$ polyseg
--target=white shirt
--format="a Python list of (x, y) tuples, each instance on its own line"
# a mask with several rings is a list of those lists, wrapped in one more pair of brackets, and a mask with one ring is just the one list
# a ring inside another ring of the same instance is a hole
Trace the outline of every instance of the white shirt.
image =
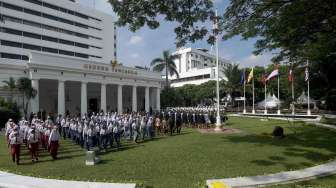
[(58, 133), (57, 129), (52, 129), (52, 130), (49, 137), (49, 143), (52, 141), (59, 141), (60, 137), (59, 132)]
[[(22, 142), (22, 138), (19, 133), (20, 132), (17, 132), (13, 131), (9, 136), (9, 142), (11, 145), (14, 144), (21, 144)], [(15, 133), (17, 133), (17, 136), (15, 136)]]

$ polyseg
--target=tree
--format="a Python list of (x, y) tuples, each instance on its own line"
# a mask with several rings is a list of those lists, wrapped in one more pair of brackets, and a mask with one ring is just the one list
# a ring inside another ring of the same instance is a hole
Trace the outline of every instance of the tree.
[(229, 64), (224, 68), (223, 72), (227, 79), (227, 81), (223, 81), (224, 87), (226, 91), (226, 92), (231, 94), (231, 96), (235, 96), (232, 94), (235, 93), (240, 92), (242, 87), (241, 86), (240, 81), (242, 72), (239, 68), (238, 64)]
[(176, 75), (178, 79), (179, 75), (177, 69), (176, 71), (176, 66), (174, 62), (174, 58), (175, 59), (179, 56), (175, 55), (171, 55), (168, 50), (164, 50), (166, 51), (163, 51), (163, 58), (157, 58), (153, 59), (150, 65), (152, 66), (154, 71), (161, 72), (164, 70), (165, 70), (166, 74), (165, 73), (166, 79), (166, 86), (168, 89), (169, 85), (168, 74), (171, 76)]
[[(33, 98), (35, 98), (37, 91), (32, 87), (31, 80), (28, 78), (22, 77), (18, 79), (16, 84), (19, 91), (22, 93), (23, 97), (23, 110), (26, 118), (27, 118), (27, 114), (29, 101)], [(25, 99), (26, 97), (27, 101), (25, 103)]]
[(332, 0), (273, 0), (269, 1), (261, 0), (249, 0), (241, 1), (231, 0), (221, 21), (222, 30), (227, 31), (222, 38), (227, 39), (239, 34), (244, 39), (257, 38), (255, 45), (255, 49), (254, 53), (258, 55), (264, 52), (277, 50), (278, 54), (272, 59), (275, 61), (286, 61), (292, 59), (303, 62), (307, 59), (314, 59), (314, 53), (318, 52), (323, 54), (324, 57), (331, 56), (335, 56), (336, 48), (335, 42), (336, 34), (336, 23), (335, 19), (336, 5), (336, 1)]
[(14, 78), (12, 77), (10, 77), (9, 80), (5, 80), (2, 82), (6, 84), (2, 87), (5, 89), (9, 91), (10, 93), (10, 101), (13, 102), (13, 98), (14, 92), (16, 88), (16, 84)]
[(155, 29), (159, 27), (162, 20), (176, 24), (175, 30), (177, 42), (177, 46), (182, 46), (189, 41), (194, 42), (205, 37), (208, 33), (208, 29), (204, 26), (203, 22), (214, 18), (213, 4), (213, 0), (142, 0), (108, 0), (112, 6), (113, 10), (118, 16), (117, 24), (120, 26), (128, 25), (131, 31), (135, 31), (146, 25), (151, 29)]

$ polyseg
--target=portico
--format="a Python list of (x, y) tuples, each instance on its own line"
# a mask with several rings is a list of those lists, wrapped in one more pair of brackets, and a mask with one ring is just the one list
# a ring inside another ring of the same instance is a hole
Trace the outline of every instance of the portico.
[(57, 57), (37, 53), (33, 53), (28, 66), (29, 76), (32, 81), (32, 85), (37, 91), (37, 95), (31, 102), (31, 112), (37, 112), (43, 109), (48, 114), (60, 114), (64, 115), (69, 113), (84, 114), (88, 112), (97, 112), (101, 110), (105, 112), (110, 111), (126, 112), (139, 111), (160, 110), (160, 101), (161, 78), (158, 73), (127, 67), (119, 65), (112, 67), (112, 65), (88, 61), (79, 61), (75, 59)]

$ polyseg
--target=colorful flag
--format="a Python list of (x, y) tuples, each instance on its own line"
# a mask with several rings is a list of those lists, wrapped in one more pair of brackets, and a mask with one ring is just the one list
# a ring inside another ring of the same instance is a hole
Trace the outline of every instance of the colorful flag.
[(246, 74), (245, 76), (246, 72), (245, 74), (245, 68), (241, 74), (241, 78), (240, 83), (242, 86), (246, 81)]
[(266, 81), (267, 81), (279, 75), (279, 65), (276, 65), (275, 68), (276, 69), (272, 71), (266, 79)]
[(247, 82), (248, 84), (253, 78), (253, 73), (254, 69), (253, 67), (249, 74)]
[(309, 80), (309, 76), (308, 63), (307, 64), (305, 70), (305, 81), (307, 82)]
[(294, 75), (293, 74), (292, 67), (289, 71), (288, 77), (288, 81), (291, 82), (293, 82)]

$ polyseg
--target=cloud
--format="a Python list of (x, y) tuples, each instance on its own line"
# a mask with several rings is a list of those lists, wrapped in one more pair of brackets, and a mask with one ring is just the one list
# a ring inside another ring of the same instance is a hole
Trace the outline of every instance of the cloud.
[(132, 55), (131, 53), (131, 58), (134, 58), (135, 59), (139, 57), (139, 54), (137, 53), (133, 53)]
[(134, 45), (142, 43), (143, 39), (143, 38), (137, 35), (133, 36), (132, 36), (129, 41), (128, 44)]
[(272, 58), (271, 54), (266, 54), (255, 56), (257, 55), (252, 54), (248, 56), (239, 60), (238, 62), (241, 68), (242, 67), (248, 67), (259, 66), (263, 66), (267, 65), (271, 63), (271, 58)]

